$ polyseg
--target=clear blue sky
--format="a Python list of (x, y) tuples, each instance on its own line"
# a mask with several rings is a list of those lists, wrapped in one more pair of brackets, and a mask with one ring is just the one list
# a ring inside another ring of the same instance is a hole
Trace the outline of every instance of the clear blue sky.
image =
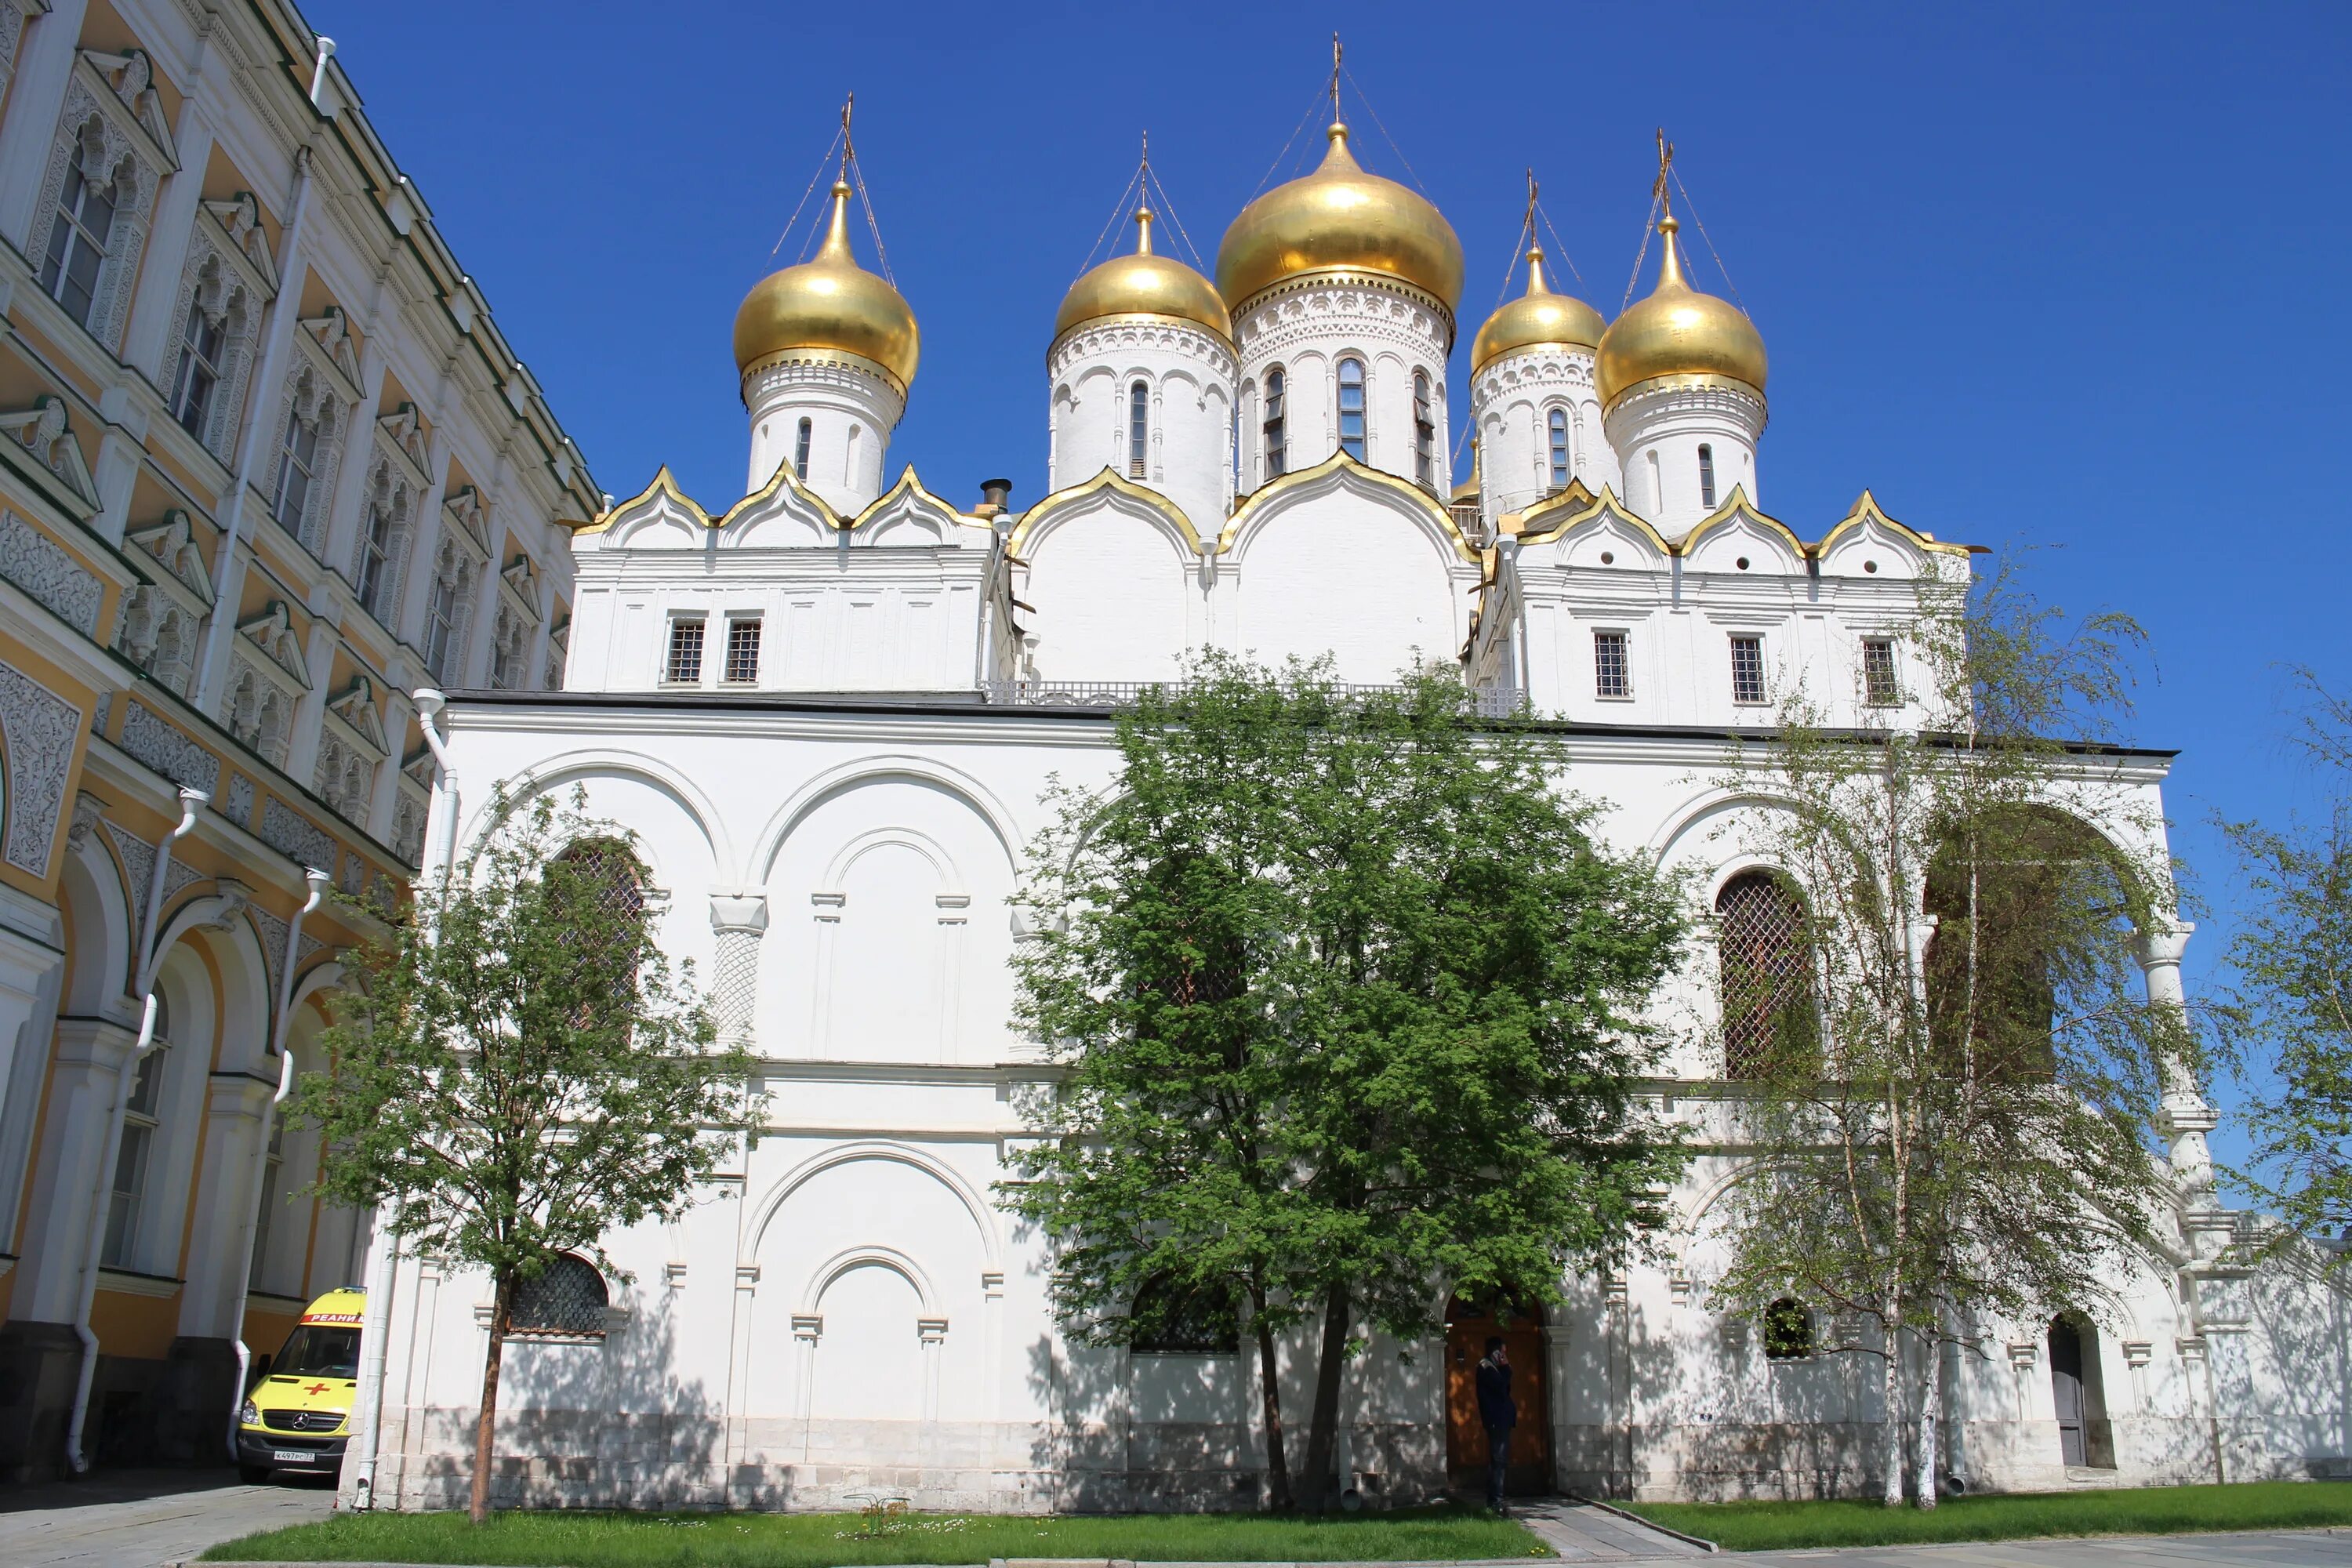
[[(2124, 609), (2154, 641), (2136, 737), (2185, 751), (2169, 793), (2177, 845), (2218, 907), (2189, 951), (2192, 986), (2220, 956), (2229, 889), (2210, 816), (2277, 814), (2298, 795), (2282, 735), (2288, 664), (2352, 682), (2341, 559), (2352, 399), (2352, 6), (2221, 6), (1285, 5), (754, 5), (308, 0), (385, 137), (608, 491), (634, 493), (663, 461), (714, 507), (740, 494), (747, 442), (728, 334), (854, 89), (861, 154), (895, 276), (922, 322), (923, 363), (890, 457), (959, 501), (1000, 473), (1033, 500), (1044, 483), (1045, 352), (1055, 306), (1102, 228), (1146, 127), (1177, 214), (1208, 258), (1325, 79), (1331, 26), (1346, 30), (1349, 71), (1463, 240), (1470, 268), (1453, 392), (1460, 408), (1466, 341), (1496, 300), (1532, 163), (1589, 300), (1613, 314), (1633, 262), (1662, 123), (1705, 224), (1770, 348), (1772, 421), (1759, 458), (1763, 503), (1814, 539), (1868, 486), (1894, 515), (1950, 540), (2035, 544), (2034, 584), (2068, 610)], [(1388, 141), (1351, 102), (1367, 165), (1405, 178)], [(1695, 242), (1700, 283), (1722, 283)]]

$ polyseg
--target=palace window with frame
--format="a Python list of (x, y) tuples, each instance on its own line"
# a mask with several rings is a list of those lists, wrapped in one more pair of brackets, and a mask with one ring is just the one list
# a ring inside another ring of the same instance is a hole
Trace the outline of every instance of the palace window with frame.
[(110, 258), (110, 248), (117, 216), (119, 181), (92, 181), (83, 170), (83, 158), (78, 155), (68, 158), (65, 182), (58, 197), (40, 279), (42, 290), (58, 301), (80, 326), (89, 327), (100, 289), (101, 271)]
[(271, 517), (289, 532), (299, 538), (319, 464), (322, 420), (304, 420), (299, 409), (289, 412), (281, 442), (280, 460), (270, 508)]
[(1557, 492), (1566, 488), (1570, 475), (1570, 453), (1568, 416), (1566, 409), (1555, 407), (1549, 413), (1548, 418), (1549, 450), (1549, 482), (1550, 490)]
[(464, 617), (464, 602), (473, 580), (469, 563), (452, 542), (444, 540), (427, 600), (422, 652), (427, 668), (438, 685), (446, 685), (462, 674), (461, 641), (458, 636)]
[(1595, 694), (1598, 699), (1612, 700), (1629, 700), (1633, 696), (1630, 666), (1629, 633), (1621, 629), (1596, 629), (1593, 634)]
[(674, 685), (698, 685), (701, 682), (706, 618), (698, 615), (677, 616), (671, 620), (663, 672), (663, 683)]
[(762, 626), (761, 616), (732, 616), (729, 620), (722, 676), (724, 683), (734, 685), (750, 685), (758, 681)]
[(1864, 703), (1871, 706), (1897, 706), (1902, 700), (1895, 645), (1891, 637), (1866, 637), (1862, 642), (1862, 665)]
[(1282, 368), (1277, 365), (1267, 372), (1265, 385), (1265, 404), (1262, 430), (1265, 480), (1280, 478), (1286, 470), (1286, 376)]
[(1728, 638), (1731, 669), (1732, 700), (1738, 705), (1761, 705), (1768, 700), (1765, 676), (1762, 637), (1755, 634), (1732, 634)]
[(102, 1267), (125, 1269), (133, 1268), (145, 1185), (159, 1130), (161, 1100), (168, 1051), (168, 1011), (163, 993), (154, 993), (157, 1012), (153, 1045), (138, 1062), (124, 1108), (121, 1139), (109, 1191), (107, 1215), (100, 1261)]
[(272, 1220), (286, 1197), (280, 1191), (283, 1162), (284, 1122), (281, 1118), (273, 1117), (267, 1150), (247, 1282), (248, 1290), (263, 1290), (268, 1258)]
[(1339, 441), (1340, 449), (1360, 463), (1367, 460), (1367, 410), (1364, 364), (1360, 359), (1349, 357), (1339, 360), (1337, 372), (1338, 388)]
[(229, 322), (226, 316), (216, 321), (207, 314), (200, 299), (191, 302), (184, 331), (182, 354), (171, 398), (173, 418), (199, 441), (205, 440), (215, 394), (221, 379), (227, 344)]

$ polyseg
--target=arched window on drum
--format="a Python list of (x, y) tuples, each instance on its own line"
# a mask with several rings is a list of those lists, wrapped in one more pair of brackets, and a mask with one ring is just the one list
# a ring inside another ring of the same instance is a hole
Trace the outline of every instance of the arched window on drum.
[(1735, 876), (1724, 885), (1716, 901), (1719, 991), (1725, 1074), (1731, 1079), (1759, 1079), (1811, 1063), (1819, 1053), (1819, 1025), (1805, 906), (1794, 885), (1778, 872), (1756, 868)]

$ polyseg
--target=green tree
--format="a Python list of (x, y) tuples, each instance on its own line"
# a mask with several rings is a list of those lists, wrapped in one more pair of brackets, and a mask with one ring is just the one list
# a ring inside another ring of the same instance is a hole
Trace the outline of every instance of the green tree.
[(2249, 1097), (2243, 1118), (2252, 1159), (2230, 1173), (2289, 1222), (2282, 1237), (2327, 1235), (2352, 1226), (2352, 708), (2305, 669), (2297, 673), (2306, 699), (2296, 744), (2313, 768), (2325, 802), (2318, 819), (2297, 818), (2278, 828), (2251, 820), (2221, 824), (2236, 853), (2244, 887), (2240, 926), (2229, 952), (2237, 997), (2224, 1038), (2234, 1062), (2264, 1071), (2277, 1082), (2276, 1092)]
[(358, 984), (341, 997), (324, 1040), (331, 1069), (303, 1076), (287, 1114), (319, 1127), (326, 1152), (316, 1191), (344, 1205), (376, 1207), (377, 1222), (412, 1245), (485, 1268), (495, 1284), (470, 1495), (473, 1520), (487, 1518), (499, 1372), (518, 1289), (564, 1252), (590, 1252), (611, 1273), (600, 1239), (614, 1229), (681, 1211), (748, 1123), (749, 1056), (712, 1049), (714, 1030), (685, 963), (674, 977), (656, 939), (640, 864), (622, 829), (586, 818), (577, 796), (567, 810), (544, 796), (516, 811), (493, 802), (497, 830), (457, 875), (431, 881), (395, 920), (388, 944), (357, 954)]
[(1658, 1195), (1680, 1167), (1681, 1148), (1640, 1099), (1656, 1048), (1636, 1018), (1674, 961), (1683, 931), (1675, 899), (1646, 868), (1595, 844), (1591, 809), (1562, 792), (1559, 742), (1533, 724), (1481, 721), (1459, 680), (1430, 672), (1383, 692), (1347, 691), (1320, 666), (1269, 671), (1213, 657), (1181, 688), (1151, 691), (1116, 724), (1120, 773), (1108, 799), (1062, 790), (1024, 896), (1035, 934), (1017, 957), (1020, 1021), (1051, 1049), (1065, 1074), (1037, 1118), (1053, 1136), (1021, 1155), (1010, 1201), (1056, 1243), (1055, 1310), (1070, 1331), (1095, 1343), (1150, 1340), (1178, 1312), (1245, 1326), (1258, 1357), (1273, 1505), (1292, 1500), (1276, 1367), (1276, 1336), (1310, 1321), (1321, 1331), (1300, 1500), (1318, 1510), (1331, 1501), (1341, 1372), (1372, 1329), (1412, 1343), (1434, 1329), (1446, 1289), (1557, 1300), (1563, 1268), (1608, 1259), (1659, 1218)]
[[(2192, 1068), (2192, 1043), (2178, 1011), (2147, 1005), (2134, 953), (2136, 933), (2169, 921), (2173, 879), (2161, 831), (2112, 736), (2127, 710), (2137, 627), (2116, 616), (2073, 623), (2022, 594), (2005, 572), (1975, 585), (1930, 577), (1903, 645), (1900, 721), (1885, 730), (1834, 726), (1817, 693), (1788, 700), (1770, 740), (1745, 749), (1725, 784), (1766, 801), (1738, 834), (1791, 879), (1801, 904), (1782, 1015), (1761, 1023), (1748, 978), (1759, 958), (1724, 952), (1726, 1067), (1737, 1082), (1728, 1134), (1750, 1163), (1722, 1214), (1728, 1264), (1710, 1293), (1720, 1307), (1761, 1318), (1792, 1296), (1831, 1310), (1849, 1331), (1833, 1347), (1882, 1356), (1884, 1500), (1903, 1501), (1906, 1359), (1916, 1370), (1914, 1495), (1922, 1509), (1936, 1506), (1941, 1363), (1948, 1344), (1980, 1350), (1994, 1326), (2072, 1311), (2104, 1316), (2103, 1273), (2157, 1256), (2171, 1180), (2151, 1141), (2165, 1085)], [(1726, 921), (1723, 943), (1755, 940)]]

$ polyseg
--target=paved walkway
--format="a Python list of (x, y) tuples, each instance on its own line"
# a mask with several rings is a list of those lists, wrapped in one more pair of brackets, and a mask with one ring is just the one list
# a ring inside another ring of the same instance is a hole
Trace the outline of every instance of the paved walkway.
[(1727, 1568), (2286, 1568), (2352, 1567), (2352, 1531), (2291, 1531), (2104, 1538), (1724, 1554), (1718, 1560)]
[(280, 1486), (244, 1486), (226, 1470), (101, 1471), (85, 1481), (0, 1488), (0, 1563), (9, 1568), (150, 1568), (194, 1556), (210, 1546), (251, 1532), (325, 1518), (335, 1500), (331, 1485), (301, 1481)]
[(1704, 1558), (1706, 1551), (1669, 1534), (1588, 1504), (1563, 1499), (1543, 1499), (1512, 1502), (1509, 1513), (1568, 1562), (1624, 1562), (1680, 1557)]

